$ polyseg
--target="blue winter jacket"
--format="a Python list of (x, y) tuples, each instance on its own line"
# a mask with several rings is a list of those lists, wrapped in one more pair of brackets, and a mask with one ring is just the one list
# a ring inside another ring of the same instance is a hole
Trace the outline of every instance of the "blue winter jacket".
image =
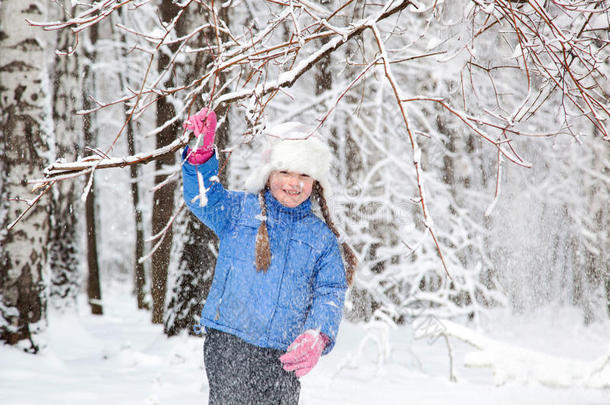
[[(344, 267), (336, 237), (322, 220), (312, 213), (309, 199), (294, 208), (285, 207), (267, 191), (265, 196), (267, 207), (267, 226), (272, 257), (270, 267), (265, 271), (257, 271), (255, 263), (255, 241), (261, 218), (261, 210), (257, 195), (225, 190), (215, 177), (218, 172), (218, 159), (214, 156), (202, 165), (192, 165), (187, 161), (183, 161), (183, 184), (184, 198), (191, 211), (219, 237), (220, 244), (213, 282), (202, 312), (200, 325), (233, 334), (250, 343), (262, 347), (286, 350), (297, 336), (308, 329), (318, 329), (331, 339), (324, 353), (328, 353), (333, 347), (341, 318), (347, 286)], [(201, 207), (197, 198), (199, 194), (197, 170), (201, 173), (207, 190), (207, 204)]]

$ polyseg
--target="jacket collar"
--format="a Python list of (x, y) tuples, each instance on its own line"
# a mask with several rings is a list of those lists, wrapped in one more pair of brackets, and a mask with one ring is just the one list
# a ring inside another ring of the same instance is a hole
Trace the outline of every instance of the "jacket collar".
[(277, 222), (294, 222), (308, 216), (311, 212), (311, 202), (309, 198), (298, 206), (293, 208), (287, 207), (283, 205), (271, 194), (270, 190), (266, 190), (265, 195), (267, 213), (268, 221)]

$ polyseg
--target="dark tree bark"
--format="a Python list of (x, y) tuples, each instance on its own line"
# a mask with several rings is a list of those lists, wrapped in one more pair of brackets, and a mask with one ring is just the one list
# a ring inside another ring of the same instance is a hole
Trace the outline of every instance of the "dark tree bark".
[(186, 329), (190, 335), (195, 334), (193, 327), (196, 323), (202, 306), (205, 302), (213, 277), (213, 271), (216, 260), (215, 256), (207, 244), (210, 243), (210, 231), (193, 215), (189, 212), (181, 218), (181, 224), (177, 227), (182, 233), (176, 237), (175, 246), (180, 249), (175, 250), (178, 254), (178, 265), (172, 275), (173, 287), (170, 293), (168, 305), (165, 313), (164, 332), (169, 336), (174, 336)]
[(103, 315), (103, 307), (101, 301), (101, 288), (98, 259), (96, 226), (97, 216), (95, 205), (95, 184), (92, 184), (91, 189), (88, 195), (85, 203), (86, 209), (87, 247), (87, 254), (88, 274), (87, 291), (90, 308), (92, 314), (99, 315)]
[[(144, 236), (142, 211), (140, 205), (140, 200), (138, 180), (139, 174), (138, 168), (135, 164), (130, 166), (131, 189), (135, 223), (135, 238), (134, 277), (134, 283), (138, 309), (148, 309), (149, 307), (145, 299), (146, 295), (145, 287), (146, 283), (146, 278), (144, 264), (138, 260), (144, 255)], [(134, 130), (131, 122), (127, 125), (128, 150), (130, 155), (134, 155), (136, 152), (134, 137)]]
[[(87, 237), (87, 254), (88, 274), (87, 291), (90, 308), (92, 314), (100, 315), (103, 314), (100, 274), (97, 246), (97, 229), (98, 215), (96, 211), (95, 188), (95, 182), (94, 178), (90, 178), (91, 186), (85, 202), (85, 210)], [(84, 65), (83, 74), (83, 80), (84, 84), (83, 89), (83, 109), (86, 110), (92, 108), (88, 93), (95, 93), (94, 88), (95, 76), (91, 66), (96, 59), (97, 55), (95, 48), (98, 36), (98, 26), (94, 25), (88, 31), (91, 48), (84, 47), (84, 57), (89, 62)], [(93, 125), (95, 118), (95, 112), (84, 117), (83, 131), (86, 145), (97, 145), (97, 128)]]
[(607, 312), (609, 319), (610, 317), (610, 270), (607, 269), (606, 272), (605, 290), (606, 294), (607, 306)]
[[(164, 236), (161, 244), (152, 256), (152, 283), (151, 287), (152, 299), (152, 323), (162, 323), (167, 285), (167, 279), (172, 239), (172, 232), (170, 228)], [(175, 184), (171, 183), (156, 189), (153, 196), (152, 227), (153, 236), (159, 234), (167, 224), (174, 210), (174, 198)], [(167, 178), (167, 174), (163, 173), (164, 169), (168, 169), (174, 165), (176, 161), (175, 154), (168, 154), (155, 161), (156, 174), (154, 180), (155, 185), (160, 184)], [(157, 103), (157, 125), (162, 126), (175, 115), (175, 110), (172, 104), (165, 98), (161, 98)], [(178, 136), (180, 128), (176, 123), (163, 129), (156, 137), (156, 147), (160, 148), (169, 144)], [(164, 23), (170, 23), (180, 10), (171, 0), (163, 0), (160, 7), (161, 18)], [(163, 72), (169, 65), (170, 59), (168, 52), (160, 51), (157, 67), (159, 72)], [(173, 68), (164, 83), (165, 88), (175, 85)], [(175, 46), (170, 48), (175, 52)]]

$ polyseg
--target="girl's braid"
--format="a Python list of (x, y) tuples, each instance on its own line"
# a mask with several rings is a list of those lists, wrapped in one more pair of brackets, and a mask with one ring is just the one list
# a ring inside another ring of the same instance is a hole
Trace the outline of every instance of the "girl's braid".
[[(322, 214), (326, 223), (338, 239), (340, 239), (340, 234), (336, 228), (330, 214), (324, 195), (324, 191), (319, 182), (315, 181), (313, 187), (313, 193), (317, 200), (322, 212)], [(352, 284), (354, 275), (358, 264), (358, 261), (355, 254), (351, 248), (346, 242), (342, 242), (341, 245), (343, 249), (343, 254), (347, 263), (346, 274), (348, 285)]]
[(259, 192), (259, 203), (261, 207), (261, 223), (257, 232), (256, 245), (256, 256), (255, 258), (257, 271), (265, 271), (269, 268), (271, 260), (271, 256), (269, 238), (266, 223), (266, 216), (267, 214), (264, 194), (266, 189), (264, 189)]

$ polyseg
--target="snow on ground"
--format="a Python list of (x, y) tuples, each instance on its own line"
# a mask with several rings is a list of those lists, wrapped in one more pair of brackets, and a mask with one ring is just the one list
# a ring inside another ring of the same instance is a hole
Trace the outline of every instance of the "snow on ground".
[[(158, 325), (150, 325), (148, 312), (135, 310), (134, 297), (116, 292), (105, 296), (105, 315), (101, 317), (89, 315), (85, 304), (78, 315), (50, 314), (50, 328), (39, 338), (47, 346), (38, 356), (30, 355), (8, 346), (0, 346), (0, 405), (55, 404), (121, 405), (138, 404), (207, 404), (207, 383), (204, 377), (201, 338), (185, 336), (167, 339)], [(610, 390), (595, 390), (578, 388), (553, 389), (533, 383), (513, 382), (498, 387), (493, 384), (493, 377), (488, 370), (463, 368), (463, 358), (472, 349), (461, 342), (452, 342), (457, 382), (449, 382), (447, 347), (443, 338), (434, 341), (414, 340), (411, 326), (394, 329), (375, 328), (365, 330), (364, 326), (343, 322), (335, 351), (322, 359), (310, 374), (302, 378), (301, 405), (334, 404), (429, 404), (610, 405)], [(607, 351), (610, 322), (596, 324), (588, 328), (582, 327), (577, 312), (554, 308), (518, 318), (499, 311), (483, 328), (489, 336), (533, 350), (538, 350), (549, 354), (585, 360), (595, 359)], [(359, 354), (359, 348), (364, 336), (369, 338)]]

